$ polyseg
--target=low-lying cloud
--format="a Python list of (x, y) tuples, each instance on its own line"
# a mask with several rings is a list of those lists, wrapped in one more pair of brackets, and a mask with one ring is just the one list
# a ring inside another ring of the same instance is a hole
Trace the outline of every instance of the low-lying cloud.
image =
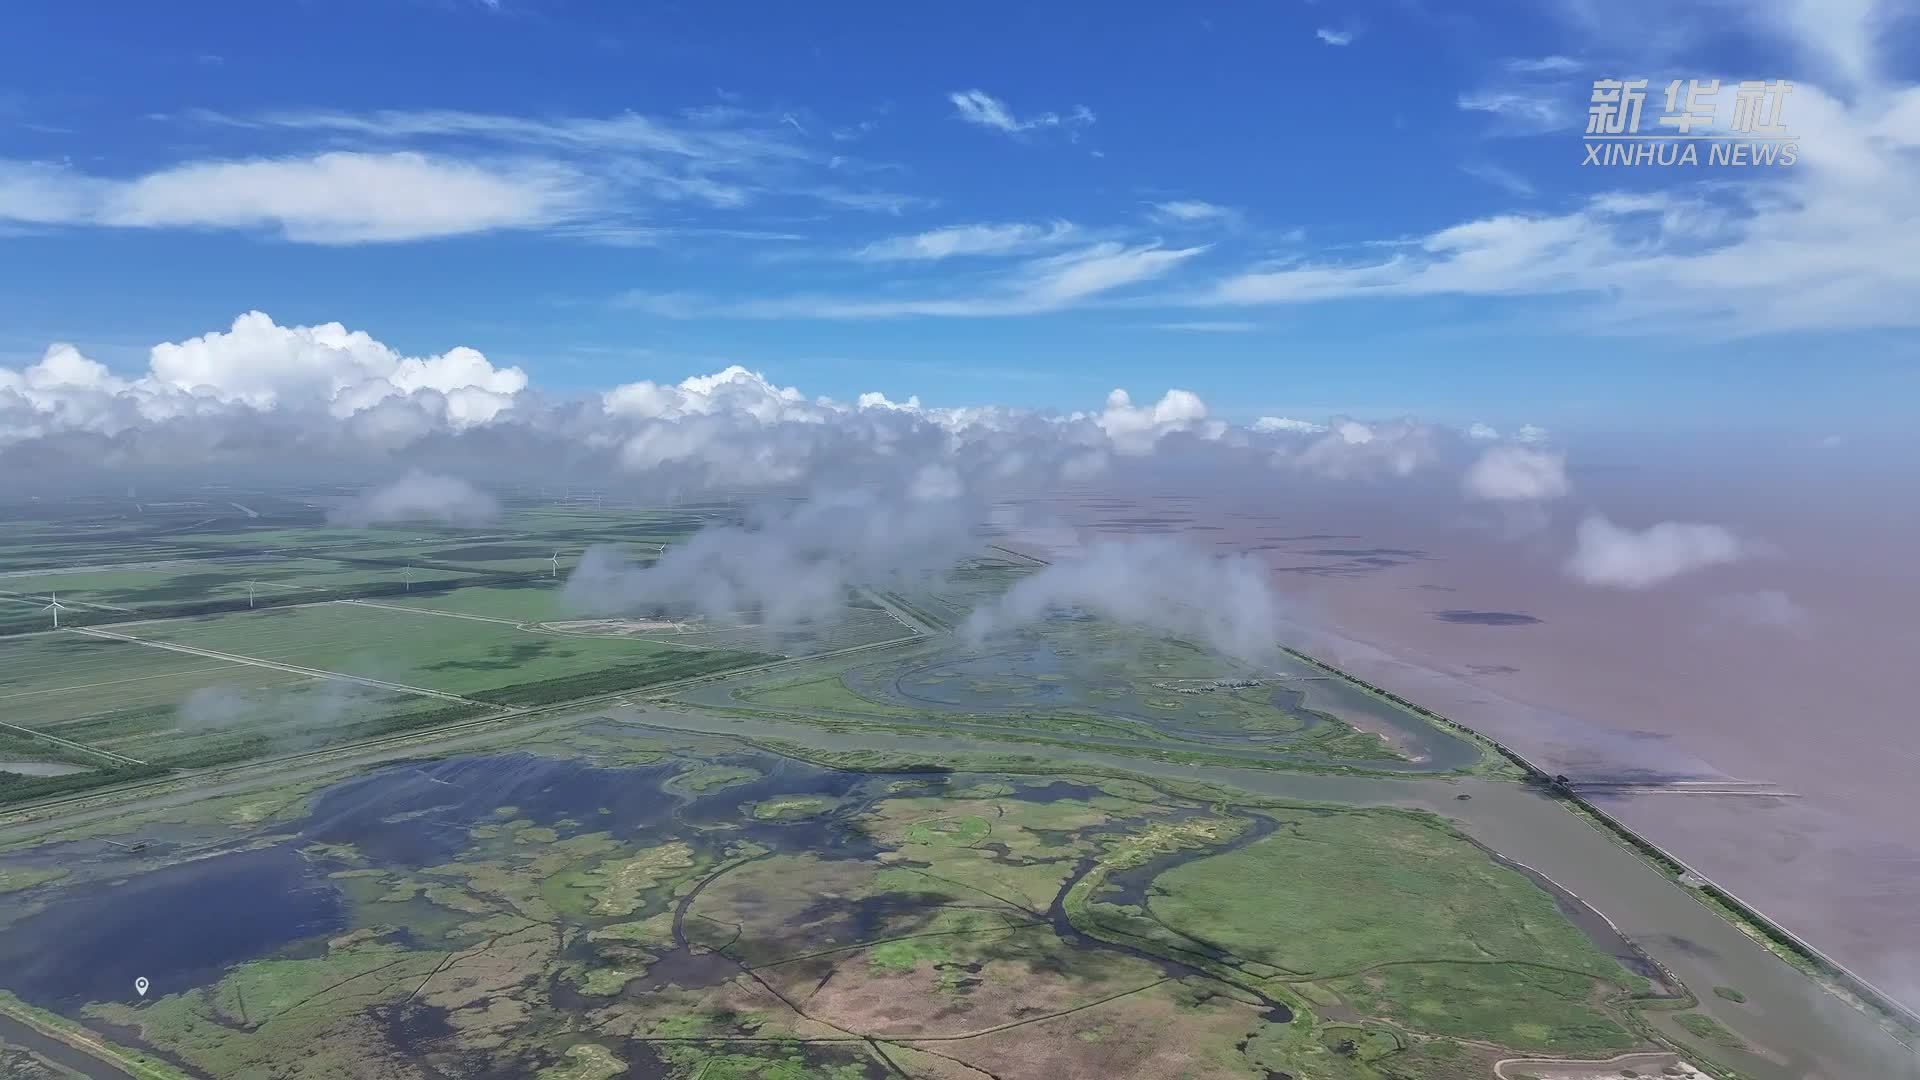
[(266, 689), (218, 685), (199, 688), (189, 693), (176, 708), (174, 722), (180, 730), (193, 733), (220, 731), (261, 738), (277, 751), (317, 745), (339, 737), (341, 727), (376, 716), (391, 705), (385, 692), (365, 684), (342, 680), (323, 680), (298, 687)]
[(1731, 594), (1715, 598), (1711, 603), (1712, 612), (1719, 620), (1774, 630), (1798, 636), (1805, 636), (1812, 629), (1812, 617), (1809, 611), (1785, 592), (1777, 589), (1765, 589)]
[(1198, 637), (1222, 653), (1253, 663), (1271, 662), (1276, 646), (1277, 603), (1262, 564), (1248, 556), (1209, 556), (1173, 539), (1157, 538), (1095, 542), (1078, 554), (1021, 579), (991, 605), (974, 610), (963, 630), (975, 642), (1058, 614), (1077, 611), (1182, 637)]
[(756, 622), (777, 630), (831, 619), (843, 613), (853, 588), (909, 585), (942, 573), (978, 544), (974, 529), (983, 516), (961, 490), (959, 477), (950, 471), (931, 466), (914, 475), (903, 492), (852, 491), (823, 494), (796, 505), (763, 510), (744, 524), (708, 526), (646, 566), (633, 563), (610, 545), (589, 547), (564, 586), (563, 599), (570, 610), (589, 615), (699, 615), (716, 624)]
[(413, 469), (392, 483), (365, 492), (329, 513), (328, 523), (358, 528), (379, 524), (407, 522), (424, 522), (461, 527), (489, 524), (500, 519), (502, 509), (498, 499), (462, 479)]
[(1621, 527), (1597, 514), (1587, 517), (1578, 528), (1575, 551), (1564, 566), (1568, 574), (1584, 584), (1625, 589), (1646, 588), (1685, 574), (1739, 560), (1753, 554), (1754, 547), (1720, 525), (1663, 522), (1639, 531)]
[(1470, 467), (1463, 480), (1463, 488), (1470, 497), (1494, 501), (1529, 501), (1559, 498), (1570, 491), (1563, 454), (1519, 445), (1500, 445), (1487, 449)]
[(1285, 434), (1297, 437), (1274, 450), (1271, 460), (1277, 466), (1301, 470), (1334, 480), (1352, 480), (1379, 477), (1407, 477), (1438, 460), (1439, 455), (1438, 434), (1433, 427), (1408, 417), (1377, 423), (1367, 423), (1341, 416), (1327, 425), (1267, 425), (1263, 430), (1269, 434)]

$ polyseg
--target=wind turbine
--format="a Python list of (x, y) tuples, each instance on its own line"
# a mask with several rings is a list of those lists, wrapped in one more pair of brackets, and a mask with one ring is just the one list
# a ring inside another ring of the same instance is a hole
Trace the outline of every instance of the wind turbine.
[(403, 574), (403, 590), (409, 592), (412, 578), (412, 564), (408, 563)]
[(50, 603), (41, 610), (50, 612), (52, 616), (52, 624), (55, 629), (59, 628), (59, 613), (63, 610), (67, 610), (66, 606), (59, 603), (57, 593), (50, 593)]
[(560, 550), (556, 549), (550, 559), (550, 578), (557, 578), (558, 560), (560, 554)]
[(246, 584), (249, 604), (249, 608), (254, 608), (255, 590), (255, 584), (250, 579)]

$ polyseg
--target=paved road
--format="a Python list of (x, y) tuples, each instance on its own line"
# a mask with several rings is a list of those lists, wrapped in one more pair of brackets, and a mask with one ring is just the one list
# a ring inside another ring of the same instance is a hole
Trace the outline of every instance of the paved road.
[(883, 608), (899, 622), (919, 635), (930, 636), (941, 632), (938, 628), (932, 626), (906, 610), (878, 591), (863, 586), (859, 591), (867, 599)]

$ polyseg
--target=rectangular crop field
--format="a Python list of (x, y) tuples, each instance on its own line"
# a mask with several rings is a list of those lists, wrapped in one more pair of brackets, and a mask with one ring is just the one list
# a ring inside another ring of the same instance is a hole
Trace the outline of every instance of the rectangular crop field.
[(853, 596), (839, 613), (804, 626), (773, 630), (746, 620), (629, 621), (618, 618), (583, 617), (564, 603), (560, 581), (537, 578), (503, 585), (462, 588), (414, 598), (383, 598), (375, 603), (449, 615), (462, 615), (563, 631), (569, 634), (713, 649), (738, 649), (792, 656), (804, 656), (910, 637), (914, 632), (884, 610)]
[(16, 730), (5, 730), (5, 758), (22, 761), (57, 761), (112, 767), (114, 757), (169, 767), (200, 767), (361, 738), (484, 713), (486, 708), (262, 667), (73, 634), (0, 640), (0, 719), (10, 726), (94, 749), (91, 754)]
[(635, 639), (591, 637), (524, 629), (502, 622), (375, 603), (349, 602), (242, 612), (119, 627), (130, 636), (439, 691), (501, 704), (538, 705), (734, 668), (763, 659), (750, 652), (700, 649)]
[(407, 568), (403, 562), (339, 561), (329, 559), (250, 556), (202, 559), (170, 560), (97, 568), (75, 567), (36, 572), (17, 572), (0, 576), (0, 599), (9, 600), (0, 615), (21, 618), (10, 609), (30, 607), (35, 624), (50, 625), (50, 616), (39, 611), (55, 595), (76, 614), (107, 612), (126, 613), (200, 603), (245, 600), (250, 582), (258, 599), (333, 590), (349, 592), (370, 586), (401, 584), (423, 589), (468, 580), (469, 573), (452, 569)]
[(104, 714), (174, 705), (201, 688), (216, 686), (281, 686), (312, 679), (274, 670), (148, 648), (131, 644), (64, 633), (0, 641), (0, 721), (71, 738), (61, 730), (62, 725)]
[[(363, 544), (341, 549), (330, 549), (326, 554), (345, 559), (417, 560), (424, 566), (459, 568), (488, 573), (521, 573), (539, 576), (553, 575), (563, 581), (576, 565), (587, 545), (551, 540), (536, 534), (527, 536), (464, 538), (423, 541), (396, 541), (374, 545)], [(658, 543), (613, 543), (625, 561), (645, 565), (659, 553)]]

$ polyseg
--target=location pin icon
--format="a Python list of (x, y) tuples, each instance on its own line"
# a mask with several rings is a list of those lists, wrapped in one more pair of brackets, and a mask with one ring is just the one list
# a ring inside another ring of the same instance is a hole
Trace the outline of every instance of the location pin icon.
[(150, 984), (149, 980), (145, 977), (137, 977), (134, 981), (134, 986), (137, 992), (141, 997), (145, 996), (149, 988)]

